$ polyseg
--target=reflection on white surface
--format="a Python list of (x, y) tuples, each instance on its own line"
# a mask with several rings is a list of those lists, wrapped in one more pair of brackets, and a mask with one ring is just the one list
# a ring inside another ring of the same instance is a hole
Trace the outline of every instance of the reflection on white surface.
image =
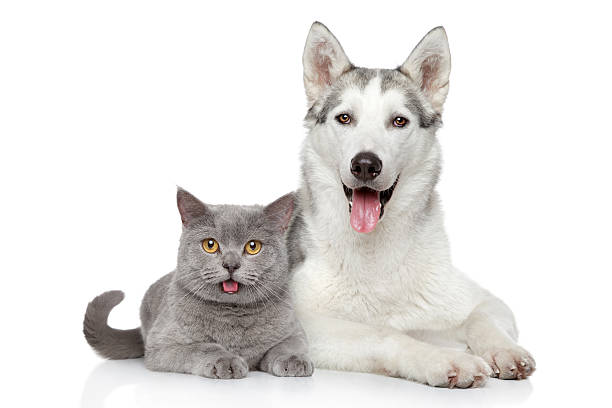
[(281, 400), (294, 407), (338, 404), (350, 402), (352, 406), (379, 404), (391, 400), (417, 406), (437, 407), (451, 404), (455, 407), (488, 407), (520, 404), (528, 399), (532, 391), (531, 381), (504, 381), (491, 379), (483, 389), (453, 390), (433, 388), (400, 379), (368, 374), (331, 371), (318, 369), (312, 378), (278, 378), (262, 372), (251, 372), (245, 380), (215, 380), (189, 375), (151, 372), (144, 367), (142, 359), (135, 360), (111, 361), (102, 362), (89, 375), (82, 394), (81, 407), (88, 408), (134, 406), (159, 407), (175, 406), (186, 407), (202, 407), (217, 404), (228, 406), (238, 406), (245, 404), (260, 406), (278, 406)]

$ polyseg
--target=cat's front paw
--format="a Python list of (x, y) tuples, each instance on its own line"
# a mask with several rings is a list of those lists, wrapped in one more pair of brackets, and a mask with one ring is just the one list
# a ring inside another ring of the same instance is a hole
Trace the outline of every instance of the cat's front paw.
[(535, 371), (536, 365), (535, 361), (529, 352), (518, 346), (510, 348), (503, 348), (487, 351), (481, 355), (493, 370), (493, 376), (502, 379), (514, 379), (518, 380), (527, 378)]
[(289, 354), (285, 355), (281, 355), (274, 360), (272, 364), (272, 374), (285, 377), (300, 377), (311, 376), (314, 370), (314, 366), (311, 360), (305, 354)]
[(210, 378), (221, 379), (237, 379), (246, 377), (249, 370), (248, 364), (246, 362), (242, 357), (238, 356), (227, 355), (214, 358), (204, 363), (201, 370), (197, 374)]
[(463, 352), (451, 350), (438, 350), (428, 358), (425, 371), (425, 379), (427, 384), (438, 387), (461, 388), (480, 387), (484, 385), (492, 373), (491, 369), (483, 359), (477, 356)]

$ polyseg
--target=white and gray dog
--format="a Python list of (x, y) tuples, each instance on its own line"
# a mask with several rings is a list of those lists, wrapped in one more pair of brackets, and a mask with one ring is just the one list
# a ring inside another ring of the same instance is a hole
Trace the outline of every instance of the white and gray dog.
[[(352, 66), (338, 41), (324, 25), (315, 22), (309, 32), (303, 56), (305, 88), (310, 108), (305, 119), (309, 132), (302, 149), (302, 182), (299, 192), (299, 211), (291, 228), (294, 299), (311, 344), (311, 354), (317, 366), (323, 368), (380, 373), (402, 377), (435, 386), (464, 388), (482, 386), (490, 376), (506, 379), (524, 379), (536, 370), (532, 355), (516, 344), (517, 331), (512, 313), (504, 303), (466, 277), (452, 265), (436, 187), (441, 165), (440, 146), (435, 136), (449, 87), (450, 55), (446, 33), (442, 27), (435, 28), (425, 36), (402, 65), (396, 69), (368, 69)], [(463, 344), (463, 350), (440, 346), (442, 340)]]

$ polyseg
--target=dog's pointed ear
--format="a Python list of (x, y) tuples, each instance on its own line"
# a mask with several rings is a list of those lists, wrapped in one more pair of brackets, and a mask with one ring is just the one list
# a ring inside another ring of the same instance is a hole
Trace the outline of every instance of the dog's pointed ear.
[(322, 23), (314, 22), (311, 27), (307, 39), (303, 54), (303, 62), (304, 72), (303, 76), (306, 93), (309, 104), (312, 105), (333, 82), (341, 75), (353, 67), (346, 55), (337, 39)]
[(293, 215), (296, 202), (296, 194), (292, 192), (281, 197), (265, 207), (264, 210), (264, 215), (267, 223), (269, 223), (276, 230), (284, 233), (288, 228)]
[(189, 226), (192, 222), (205, 216), (209, 211), (206, 205), (190, 193), (178, 186), (177, 191), (177, 204), (181, 219), (184, 226)]
[(445, 99), (448, 93), (451, 64), (450, 52), (446, 32), (442, 26), (433, 29), (421, 40), (404, 63), (399, 68), (400, 71), (416, 82), (430, 102), (436, 112), (441, 113)]

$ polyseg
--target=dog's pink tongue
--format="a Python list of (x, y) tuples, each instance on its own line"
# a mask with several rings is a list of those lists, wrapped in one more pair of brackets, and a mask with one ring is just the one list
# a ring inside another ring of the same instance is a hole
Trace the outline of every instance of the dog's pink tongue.
[(229, 280), (223, 281), (223, 288), (224, 292), (229, 293), (234, 293), (238, 291), (238, 282), (230, 279)]
[(352, 207), (350, 217), (350, 224), (355, 231), (362, 233), (369, 233), (374, 229), (379, 219), (381, 207), (379, 199), (379, 192), (367, 189), (354, 189), (353, 194)]

